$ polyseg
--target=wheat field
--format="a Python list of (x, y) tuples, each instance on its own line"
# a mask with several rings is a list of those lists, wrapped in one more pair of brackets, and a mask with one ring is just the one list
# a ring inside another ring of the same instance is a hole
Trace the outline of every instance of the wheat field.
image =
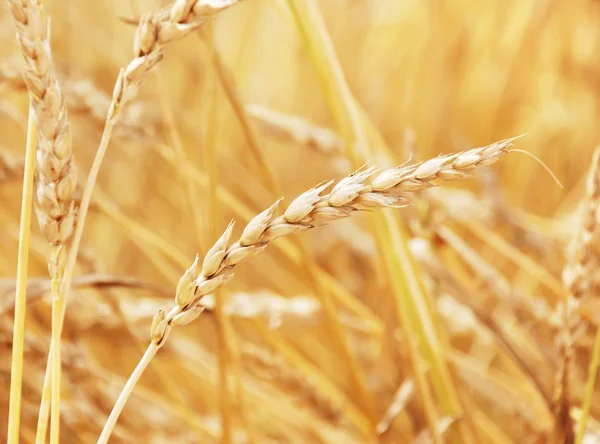
[(595, 385), (600, 361), (600, 153), (600, 4), (592, 0), (425, 1), (405, 0), (201, 0), (98, 2), (8, 0), (0, 10), (0, 442), (15, 443), (466, 443), (600, 443), (600, 388)]

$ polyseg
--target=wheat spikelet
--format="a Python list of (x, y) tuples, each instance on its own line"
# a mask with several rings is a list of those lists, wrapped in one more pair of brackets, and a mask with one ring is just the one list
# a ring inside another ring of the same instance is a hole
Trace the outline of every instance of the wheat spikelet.
[(170, 5), (156, 12), (144, 15), (139, 21), (134, 40), (134, 57), (125, 69), (121, 71), (116, 83), (111, 104), (107, 116), (107, 121), (114, 121), (125, 103), (135, 97), (143, 81), (151, 70), (163, 57), (163, 48), (167, 43), (181, 39), (199, 27), (209, 17), (239, 2), (241, 0), (177, 0)]

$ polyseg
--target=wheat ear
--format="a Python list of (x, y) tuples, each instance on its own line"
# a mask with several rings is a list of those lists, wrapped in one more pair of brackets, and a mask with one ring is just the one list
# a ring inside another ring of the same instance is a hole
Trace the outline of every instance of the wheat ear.
[[(117, 79), (108, 111), (101, 141), (92, 164), (83, 193), (72, 243), (64, 269), (64, 276), (59, 291), (68, 296), (72, 274), (75, 264), (91, 199), (91, 195), (114, 128), (120, 115), (121, 110), (128, 101), (134, 98), (151, 69), (161, 60), (163, 47), (170, 42), (180, 39), (199, 27), (206, 18), (238, 2), (240, 0), (177, 0), (166, 8), (143, 17), (138, 26), (134, 40), (134, 57), (125, 69), (121, 70)], [(52, 372), (49, 361), (46, 372), (38, 422), (38, 431), (36, 442), (44, 441), (40, 429), (46, 423), (48, 414), (48, 396)], [(62, 304), (59, 316), (59, 338), (66, 306), (66, 302)]]
[(436, 181), (451, 181), (467, 178), (469, 171), (480, 166), (492, 164), (512, 146), (514, 138), (498, 142), (489, 146), (449, 155), (444, 155), (413, 165), (405, 165), (377, 173), (376, 177), (368, 185), (367, 180), (376, 174), (374, 168), (362, 168), (338, 182), (328, 194), (322, 194), (334, 181), (324, 182), (297, 197), (288, 207), (282, 216), (275, 216), (281, 198), (249, 222), (238, 241), (230, 242), (234, 225), (232, 221), (220, 238), (208, 251), (201, 265), (198, 256), (179, 281), (175, 294), (175, 305), (167, 314), (162, 309), (154, 317), (151, 328), (151, 343), (121, 393), (106, 423), (98, 442), (102, 444), (106, 443), (135, 385), (156, 353), (164, 344), (174, 326), (185, 325), (196, 319), (205, 309), (202, 298), (219, 288), (232, 278), (235, 266), (263, 252), (270, 243), (280, 237), (307, 230), (349, 216), (356, 211), (371, 209), (404, 206), (408, 194), (434, 186)]
[(75, 206), (71, 196), (76, 184), (76, 171), (71, 152), (71, 131), (66, 107), (53, 64), (49, 39), (49, 22), (42, 4), (37, 1), (17, 0), (9, 0), (9, 4), (17, 29), (17, 40), (25, 61), (24, 80), (28, 90), (38, 130), (36, 161), (37, 202), (36, 213), (41, 230), (51, 246), (51, 253), (48, 263), (50, 276), (52, 280), (52, 331), (53, 345), (50, 360), (52, 364), (52, 388), (51, 443), (58, 443), (60, 424), (59, 412), (60, 398), (60, 317), (62, 302), (62, 295), (59, 289), (65, 266), (65, 244), (72, 235), (76, 216)]
[[(600, 148), (596, 148), (593, 157), (591, 169), (587, 181), (587, 190), (584, 202), (582, 218), (578, 233), (570, 246), (571, 257), (564, 270), (563, 279), (569, 291), (570, 302), (579, 301), (592, 295), (595, 279), (594, 275), (600, 265), (600, 258), (594, 249), (593, 245), (600, 234), (600, 215), (598, 211), (600, 207)], [(586, 430), (600, 357), (600, 327), (598, 325), (586, 384), (581, 417), (578, 424), (575, 442), (579, 444), (583, 441)], [(566, 304), (562, 334), (570, 340), (571, 323), (568, 314), (570, 304)], [(565, 375), (563, 381), (567, 379), (571, 352), (566, 350), (563, 365)], [(569, 407), (567, 387), (563, 387), (563, 393), (564, 403)]]

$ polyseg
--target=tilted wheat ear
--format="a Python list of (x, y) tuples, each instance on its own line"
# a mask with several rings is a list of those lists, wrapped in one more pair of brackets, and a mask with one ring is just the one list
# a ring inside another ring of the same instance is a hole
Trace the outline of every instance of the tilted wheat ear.
[(508, 139), (483, 148), (478, 148), (456, 154), (440, 156), (415, 165), (404, 166), (379, 172), (369, 185), (366, 180), (375, 174), (375, 168), (366, 168), (355, 172), (338, 182), (328, 194), (322, 194), (334, 181), (328, 181), (320, 184), (296, 198), (280, 217), (275, 215), (281, 199), (257, 216), (247, 225), (238, 241), (230, 243), (233, 226), (232, 221), (221, 237), (207, 253), (200, 268), (198, 257), (182, 277), (176, 290), (175, 307), (166, 315), (160, 313), (156, 316), (151, 339), (160, 347), (172, 326), (191, 322), (203, 309), (201, 299), (228, 281), (233, 275), (234, 266), (260, 253), (275, 239), (322, 225), (331, 221), (344, 218), (359, 210), (399, 206), (406, 202), (405, 194), (433, 187), (436, 180), (448, 181), (464, 179), (470, 169), (494, 163), (499, 156), (507, 152), (513, 139)]
[[(151, 342), (145, 354), (127, 382), (108, 419), (98, 442), (102, 444), (107, 441), (128, 398), (144, 370), (159, 348), (164, 345), (173, 326), (189, 324), (205, 310), (201, 299), (223, 285), (232, 278), (235, 266), (260, 253), (275, 239), (322, 225), (334, 220), (345, 218), (357, 211), (370, 209), (402, 206), (407, 200), (407, 194), (434, 186), (436, 180), (449, 181), (464, 179), (472, 169), (496, 162), (501, 155), (507, 153), (515, 137), (484, 147), (449, 155), (444, 155), (413, 165), (406, 165), (376, 173), (375, 168), (364, 168), (344, 178), (333, 187), (329, 193), (323, 194), (333, 181), (324, 182), (299, 196), (291, 203), (280, 217), (275, 214), (280, 203), (280, 199), (249, 222), (238, 241), (230, 242), (233, 229), (233, 221), (213, 247), (209, 249), (201, 265), (198, 256), (181, 278), (176, 289), (174, 307), (167, 313), (161, 310), (154, 317), (151, 328)], [(373, 175), (373, 180), (367, 183)]]

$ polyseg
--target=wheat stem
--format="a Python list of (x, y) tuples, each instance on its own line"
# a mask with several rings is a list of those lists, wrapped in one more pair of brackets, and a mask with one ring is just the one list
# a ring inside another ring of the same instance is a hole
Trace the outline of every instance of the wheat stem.
[(51, 403), (50, 444), (59, 444), (60, 416), (59, 417), (60, 407), (60, 394), (61, 372), (61, 351), (60, 332), (62, 304), (62, 299), (60, 293), (60, 279), (53, 278), (51, 282), (52, 308), (52, 340), (53, 346), (50, 353), (52, 366), (51, 377)]
[[(45, 443), (47, 431), (50, 408), (51, 392), (51, 376), (52, 372), (51, 367), (51, 360), (48, 358), (41, 395), (40, 407), (38, 417), (35, 444), (43, 444)], [(51, 342), (49, 354), (52, 355), (53, 346)]]
[(33, 108), (30, 104), (28, 120), (26, 146), (25, 167), (23, 181), (19, 235), (17, 271), (16, 282), (12, 356), (9, 413), (7, 443), (12, 444), (18, 443), (19, 437), (21, 400), (21, 391), (23, 372), (24, 333), (25, 328), (26, 308), (27, 277), (28, 269), (30, 228), (31, 223), (34, 168), (37, 136), (37, 131)]
[(119, 416), (123, 409), (133, 390), (133, 389), (145, 370), (146, 369), (157, 352), (159, 347), (154, 343), (150, 343), (143, 356), (129, 378), (118, 398), (104, 426), (101, 434), (98, 440), (98, 444), (105, 444), (108, 440), (115, 426)]

